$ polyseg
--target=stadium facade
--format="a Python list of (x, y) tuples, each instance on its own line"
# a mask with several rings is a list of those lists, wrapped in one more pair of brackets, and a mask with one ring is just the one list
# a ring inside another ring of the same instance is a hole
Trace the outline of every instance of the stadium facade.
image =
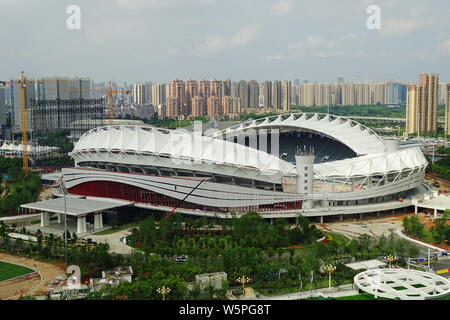
[(136, 125), (106, 126), (93, 129), (82, 135), (71, 154), (75, 161), (75, 168), (63, 168), (64, 180), (69, 194), (82, 197), (124, 200), (132, 202), (134, 206), (169, 212), (177, 205), (177, 212), (188, 214), (224, 217), (256, 211), (266, 218), (306, 216), (317, 217), (393, 210), (411, 205), (410, 197), (430, 190), (423, 182), (427, 162), (419, 147), (400, 146), (399, 140), (386, 140), (364, 125), (342, 117), (322, 114), (292, 113), (248, 121), (221, 131), (205, 132), (188, 132)]

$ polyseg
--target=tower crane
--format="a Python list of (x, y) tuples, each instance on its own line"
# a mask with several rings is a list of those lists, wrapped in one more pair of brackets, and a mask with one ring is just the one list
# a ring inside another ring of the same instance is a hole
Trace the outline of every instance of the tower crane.
[(21, 121), (22, 143), (23, 148), (22, 152), (23, 164), (23, 170), (27, 176), (29, 172), (28, 157), (28, 139), (27, 135), (26, 116), (26, 83), (34, 83), (34, 81), (26, 81), (24, 74), (24, 71), (22, 71), (20, 80), (18, 82), (14, 82), (0, 81), (0, 85), (5, 86), (9, 84), (18, 84), (20, 89), (21, 109)]
[[(21, 71), (21, 76), (19, 81), (0, 81), (0, 85), (4, 86), (18, 84), (20, 89), (21, 111), (21, 122), (22, 142), (23, 148), (22, 152), (23, 164), (23, 170), (27, 176), (29, 172), (28, 145), (27, 127), (26, 116), (26, 84), (44, 83), (48, 81), (58, 81), (56, 80), (33, 80), (27, 81), (24, 74), (24, 71)], [(85, 91), (103, 92), (108, 94), (108, 111), (109, 125), (112, 125), (113, 115), (113, 93), (123, 93), (130, 94), (132, 90), (112, 90), (112, 85), (110, 80), (108, 90), (82, 90)], [(70, 90), (73, 91), (82, 91), (80, 90)]]

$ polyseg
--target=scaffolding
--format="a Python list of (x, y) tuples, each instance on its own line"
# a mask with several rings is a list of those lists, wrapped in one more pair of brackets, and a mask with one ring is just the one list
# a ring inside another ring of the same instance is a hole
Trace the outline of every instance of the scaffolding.
[[(98, 122), (104, 123), (107, 118), (106, 114), (107, 108), (105, 98), (93, 99), (85, 99), (81, 98), (77, 99), (66, 99), (44, 100), (31, 99), (30, 106), (27, 110), (28, 133), (30, 140), (29, 144), (38, 150), (30, 160), (40, 160), (48, 158), (55, 158), (67, 156), (67, 150), (60, 150), (51, 154), (39, 152), (42, 140), (53, 140), (48, 138), (50, 134), (59, 133), (65, 137), (69, 137), (71, 133), (76, 132), (77, 137), (98, 126)], [(53, 144), (46, 141), (44, 147), (62, 147), (55, 141)]]
[[(31, 106), (29, 109), (29, 114), (32, 134), (36, 136), (52, 132), (68, 130), (78, 130), (84, 132), (94, 128), (96, 124), (86, 120), (98, 119), (102, 121), (106, 119), (105, 112), (105, 98), (95, 99), (81, 99), (75, 99), (37, 100), (35, 99), (31, 100)], [(73, 127), (75, 124), (76, 128)]]

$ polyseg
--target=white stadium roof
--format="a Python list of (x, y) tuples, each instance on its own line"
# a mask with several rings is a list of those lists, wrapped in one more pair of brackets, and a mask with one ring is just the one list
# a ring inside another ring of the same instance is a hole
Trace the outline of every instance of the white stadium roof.
[(82, 135), (71, 154), (74, 155), (85, 152), (118, 152), (165, 157), (202, 163), (211, 163), (243, 168), (251, 168), (266, 172), (281, 172), (286, 174), (295, 168), (295, 166), (267, 153), (235, 143), (209, 137), (177, 131), (139, 126), (108, 126), (94, 129)]
[(251, 120), (236, 126), (224, 130), (220, 133), (211, 134), (215, 137), (221, 134), (229, 134), (235, 132), (237, 133), (242, 130), (269, 128), (273, 127), (280, 128), (296, 128), (314, 132), (331, 138), (342, 143), (352, 149), (356, 154), (361, 155), (376, 153), (385, 153), (387, 149), (386, 145), (381, 137), (376, 134), (373, 130), (353, 120), (342, 117), (332, 115), (314, 114), (310, 116), (306, 113), (293, 113), (289, 115), (281, 115), (268, 117), (263, 119)]
[[(239, 170), (257, 170), (262, 174), (267, 173), (279, 175), (297, 174), (296, 166), (283, 160), (276, 155), (272, 155), (262, 151), (223, 139), (217, 139), (218, 135), (202, 136), (200, 132), (193, 133), (163, 129), (145, 126), (122, 125), (99, 127), (91, 130), (82, 135), (71, 154), (77, 161), (108, 162), (114, 162), (111, 154), (118, 156), (122, 162), (133, 164), (134, 159), (141, 159), (139, 163), (143, 164), (146, 155), (161, 158), (177, 159), (179, 163), (184, 160), (200, 165), (205, 164), (205, 171), (215, 172), (211, 164), (227, 168), (233, 167)], [(273, 117), (247, 122), (236, 127), (223, 130), (233, 133), (243, 129), (252, 128), (280, 128), (304, 130), (325, 135), (350, 147), (361, 156), (353, 158), (322, 163), (314, 165), (314, 173), (316, 178), (323, 179), (327, 177), (357, 177), (375, 175), (384, 175), (390, 173), (420, 170), (427, 166), (427, 161), (418, 147), (399, 149), (393, 143), (388, 143), (368, 128), (354, 121), (329, 115), (320, 118), (317, 114), (309, 118), (304, 114), (293, 114), (286, 116), (277, 116), (273, 121)]]

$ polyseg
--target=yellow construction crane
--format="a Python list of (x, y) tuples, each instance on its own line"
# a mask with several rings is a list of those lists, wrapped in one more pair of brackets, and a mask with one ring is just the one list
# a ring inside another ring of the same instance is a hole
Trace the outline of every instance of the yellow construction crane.
[(26, 121), (26, 83), (34, 83), (34, 81), (28, 82), (25, 80), (24, 71), (21, 71), (21, 77), (19, 82), (14, 82), (0, 81), (1, 85), (5, 86), (9, 84), (16, 84), (20, 85), (21, 112), (21, 121), (22, 141), (23, 151), (22, 149), (23, 166), (23, 170), (27, 176), (29, 172), (28, 157), (28, 145)]
[[(108, 96), (108, 109), (109, 121), (109, 125), (112, 125), (113, 115), (113, 93), (123, 93), (130, 94), (131, 92), (131, 90), (127, 90), (123, 91), (119, 90), (112, 90), (112, 86), (111, 81), (109, 81)], [(100, 91), (98, 90), (92, 90), (95, 91)]]
[[(58, 81), (56, 80), (33, 80), (27, 81), (24, 75), (24, 71), (22, 71), (20, 80), (18, 82), (6, 81), (0, 81), (0, 85), (6, 86), (7, 85), (17, 84), (20, 85), (21, 112), (21, 121), (22, 141), (23, 149), (22, 153), (23, 163), (23, 170), (27, 176), (29, 172), (28, 155), (28, 139), (27, 134), (26, 111), (26, 84), (44, 83), (48, 81)], [(112, 85), (110, 81), (108, 91), (104, 90), (82, 90), (87, 91), (101, 92), (108, 93), (108, 111), (109, 125), (112, 125), (113, 115), (113, 93), (123, 93), (130, 94), (132, 90), (112, 90)], [(82, 91), (80, 90), (70, 90), (73, 91)]]

